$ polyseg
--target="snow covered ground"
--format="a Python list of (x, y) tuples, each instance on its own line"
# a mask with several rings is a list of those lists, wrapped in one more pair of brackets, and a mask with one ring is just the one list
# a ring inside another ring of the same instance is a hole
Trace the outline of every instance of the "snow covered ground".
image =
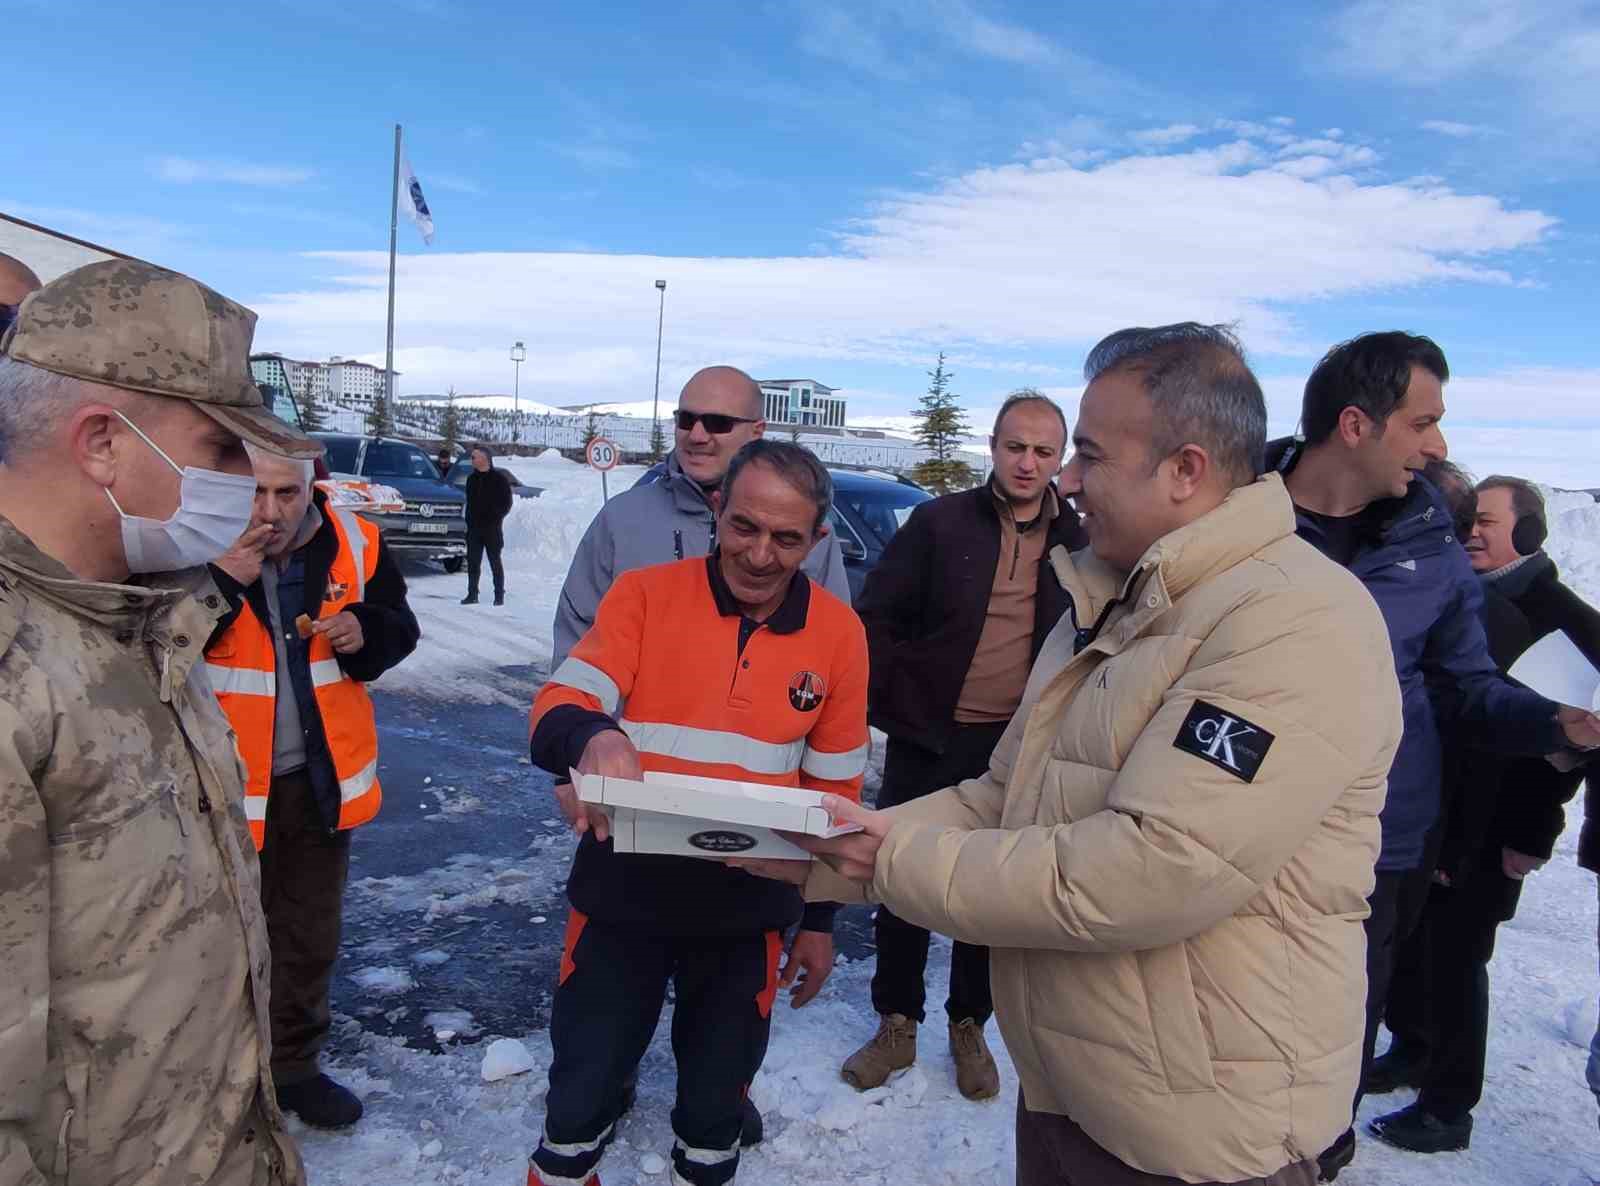
[[(1489, 1080), (1470, 1152), (1430, 1157), (1406, 1155), (1364, 1137), (1355, 1165), (1339, 1179), (1354, 1186), (1589, 1186), (1600, 1181), (1600, 1128), (1582, 1072), (1596, 1017), (1596, 880), (1574, 864), (1579, 803), (1552, 863), (1528, 882), (1517, 920), (1502, 928), (1492, 979)], [(943, 999), (949, 947), (940, 941), (931, 960), (929, 996), (935, 1024), (924, 1029), (920, 1064), (877, 1092), (859, 1095), (837, 1079), (838, 1064), (871, 1031), (870, 963), (843, 962), (811, 1007), (777, 1012), (771, 1051), (752, 1092), (767, 1118), (767, 1143), (746, 1155), (739, 1180), (771, 1186), (1010, 1183), (1016, 1082), (999, 1040), (993, 1041), (1005, 1085), (1000, 1100), (974, 1105), (958, 1096), (936, 1004)], [(429, 1024), (456, 1038), (437, 1054), (365, 1032), (357, 1020), (345, 1020), (336, 1072), (366, 1099), (367, 1117), (349, 1134), (300, 1131), (315, 1186), (365, 1186), (372, 1182), (519, 1186), (542, 1120), (549, 1043), (545, 1033), (478, 1034), (472, 1017), (442, 1001)], [(549, 456), (511, 463), (520, 479), (546, 489), (541, 499), (519, 503), (507, 525), (508, 607), (460, 607), (464, 576), (413, 575), (411, 596), (426, 635), (417, 656), (381, 681), (385, 689), (457, 701), (524, 704), (548, 661), (554, 606), (569, 557), (600, 502), (599, 479), (583, 467)], [(606, 1186), (664, 1184), (674, 1072), (664, 1023), (642, 1069), (640, 1100), (601, 1169)], [(1600, 605), (1600, 505), (1581, 495), (1553, 495), (1551, 552), (1571, 584)], [(404, 967), (384, 966), (354, 972), (376, 1003), (412, 978)], [(463, 881), (439, 900), (474, 891), (473, 854), (441, 853), (439, 873)], [(559, 872), (566, 845), (559, 841), (532, 850), (530, 878), (546, 887)], [(473, 951), (428, 950), (411, 957), (417, 965), (488, 957)], [(1363, 1119), (1407, 1102), (1408, 1092), (1366, 1101)], [(632, 484), (636, 470), (612, 471), (612, 493)], [(493, 1073), (527, 1062), (531, 1069), (486, 1082), (486, 1057)], [(527, 1057), (508, 1046), (490, 1047), (505, 1037), (518, 1040)], [(420, 893), (443, 893), (434, 877)]]

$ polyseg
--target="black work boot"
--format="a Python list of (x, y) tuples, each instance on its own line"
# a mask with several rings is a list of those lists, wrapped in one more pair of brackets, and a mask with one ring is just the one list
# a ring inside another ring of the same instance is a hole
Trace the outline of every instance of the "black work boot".
[(281, 1111), (294, 1113), (306, 1124), (316, 1128), (334, 1129), (352, 1126), (362, 1117), (364, 1109), (362, 1103), (353, 1093), (324, 1074), (319, 1074), (313, 1078), (299, 1083), (276, 1086), (276, 1100)]
[(465, 605), (473, 605), (478, 604), (479, 600), (478, 596), (476, 592), (470, 592), (461, 600), (460, 604)]
[(1391, 1093), (1403, 1087), (1420, 1087), (1427, 1071), (1427, 1062), (1425, 1058), (1412, 1056), (1402, 1049), (1392, 1047), (1389, 1051), (1374, 1060), (1363, 1079), (1363, 1093), (1367, 1095), (1381, 1095)]
[(1471, 1113), (1454, 1120), (1445, 1120), (1423, 1109), (1420, 1104), (1413, 1104), (1371, 1121), (1368, 1127), (1372, 1134), (1389, 1145), (1415, 1153), (1432, 1153), (1462, 1151), (1469, 1147), (1473, 1123)]
[(494, 593), (493, 606), (503, 606), (505, 603), (505, 595), (503, 591)]
[(1336, 1180), (1341, 1170), (1347, 1167), (1354, 1159), (1356, 1147), (1356, 1139), (1353, 1128), (1345, 1131), (1331, 1146), (1318, 1156), (1319, 1182), (1330, 1183)]

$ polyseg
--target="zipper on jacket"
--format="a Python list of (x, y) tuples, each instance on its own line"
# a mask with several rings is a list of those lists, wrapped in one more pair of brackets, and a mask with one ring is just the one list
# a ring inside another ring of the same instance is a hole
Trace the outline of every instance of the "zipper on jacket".
[(173, 784), (169, 788), (169, 793), (171, 797), (174, 811), (176, 815), (181, 835), (186, 838), (190, 835), (184, 815), (181, 798), (177, 785)]
[(68, 1158), (70, 1125), (75, 1116), (76, 1109), (70, 1106), (65, 1112), (59, 1128), (55, 1162), (53, 1169), (54, 1176), (59, 1180), (64, 1182), (68, 1180), (69, 1162)]
[(212, 809), (212, 803), (203, 786), (199, 791), (198, 808), (201, 813), (209, 814)]
[(683, 548), (682, 531), (674, 529), (673, 533), (674, 547), (674, 552), (676, 560), (683, 560), (685, 555)]

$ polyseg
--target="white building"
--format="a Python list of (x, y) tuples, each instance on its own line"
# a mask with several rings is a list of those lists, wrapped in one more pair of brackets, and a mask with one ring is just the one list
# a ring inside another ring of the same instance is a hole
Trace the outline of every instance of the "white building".
[[(370, 405), (385, 391), (384, 368), (334, 355), (326, 363), (293, 359), (276, 353), (251, 354), (250, 361), (252, 376), (258, 384), (268, 384), (291, 391), (297, 400), (309, 394), (320, 403), (335, 401)], [(393, 372), (396, 380), (400, 372)]]
[(769, 425), (780, 428), (802, 426), (844, 428), (846, 421), (846, 400), (834, 394), (838, 390), (807, 379), (758, 380), (764, 400), (764, 415)]

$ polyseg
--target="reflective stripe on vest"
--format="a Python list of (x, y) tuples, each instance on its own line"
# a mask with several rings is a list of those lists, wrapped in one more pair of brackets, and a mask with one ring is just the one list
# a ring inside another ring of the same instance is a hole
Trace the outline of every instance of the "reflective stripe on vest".
[(794, 773), (799, 767), (805, 744), (803, 739), (785, 743), (769, 743), (735, 733), (662, 723), (639, 722), (623, 719), (618, 724), (640, 752), (695, 762), (738, 766), (754, 774), (781, 776)]
[(621, 701), (621, 693), (616, 683), (601, 669), (581, 660), (568, 657), (549, 678), (551, 682), (571, 687), (595, 697), (600, 703), (601, 711), (609, 715), (616, 713)]
[[(208, 653), (208, 676), (237, 735), (247, 775), (245, 812), (256, 847), (262, 848), (271, 775), (277, 689), (276, 654), (269, 626), (260, 622), (246, 600), (232, 624)], [(326, 636), (318, 634), (308, 640), (313, 693), (341, 793), (337, 829), (350, 829), (374, 818), (381, 804), (381, 787), (377, 778), (377, 732), (371, 700), (365, 686), (345, 676)], [(350, 512), (332, 509), (328, 514), (338, 546), (328, 574), (324, 601), (317, 609), (316, 618), (328, 618), (361, 601), (378, 559), (378, 529)]]
[(837, 752), (827, 752), (814, 749), (807, 744), (801, 764), (802, 771), (818, 778), (830, 780), (845, 781), (863, 774), (867, 766), (871, 747), (870, 742), (851, 751)]

